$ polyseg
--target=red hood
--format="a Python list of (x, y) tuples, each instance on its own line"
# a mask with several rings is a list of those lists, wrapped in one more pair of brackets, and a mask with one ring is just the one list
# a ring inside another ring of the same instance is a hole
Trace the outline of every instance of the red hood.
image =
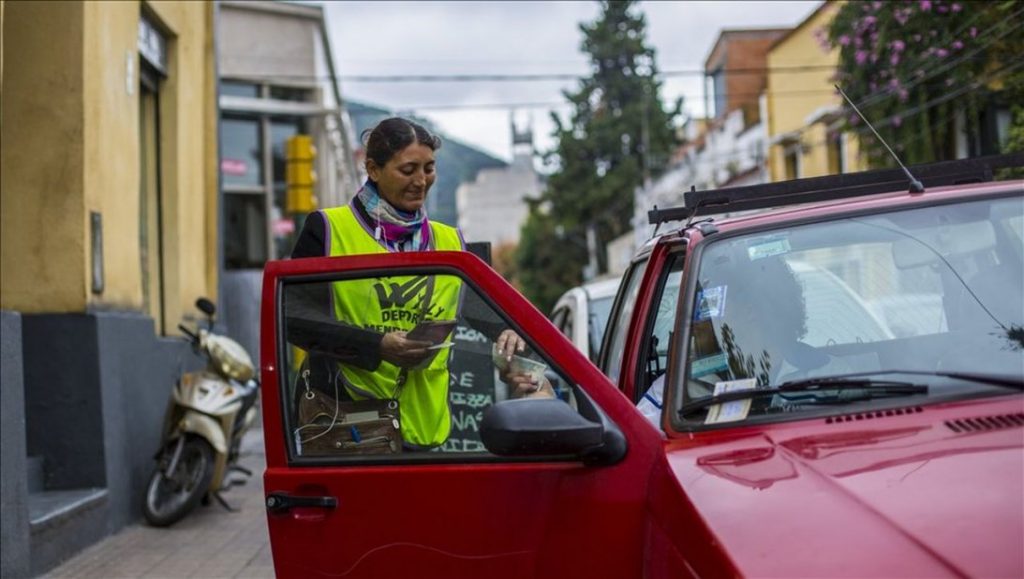
[[(746, 430), (740, 436), (709, 444), (712, 433), (670, 444), (669, 464), (689, 500), (742, 574), (749, 576), (910, 576), (965, 575), (984, 577), (1024, 577), (1024, 399), (1018, 396), (956, 405), (928, 406), (896, 415), (862, 416), (846, 421), (811, 420)], [(963, 419), (984, 419), (966, 424)]]

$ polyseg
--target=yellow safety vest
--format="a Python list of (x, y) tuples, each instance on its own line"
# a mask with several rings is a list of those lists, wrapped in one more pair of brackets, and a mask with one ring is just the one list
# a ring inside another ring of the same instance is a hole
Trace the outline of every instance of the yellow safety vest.
[[(346, 280), (332, 283), (333, 310), (337, 319), (348, 324), (385, 333), (392, 331), (408, 331), (415, 327), (424, 313), (423, 300), (433, 279), (426, 315), (430, 320), (456, 320), (462, 283), (454, 276), (435, 276), (415, 275)], [(439, 351), (426, 368), (408, 370), (401, 388), (397, 383), (401, 368), (383, 360), (374, 371), (341, 364), (345, 386), (354, 400), (398, 398), (402, 436), (406, 442), (419, 446), (438, 446), (447, 439), (452, 424), (448, 403), (449, 378), (448, 361), (450, 349), (444, 348)], [(386, 246), (373, 237), (349, 206), (322, 210), (329, 231), (325, 237), (329, 240), (328, 256), (340, 256), (388, 253)], [(443, 224), (430, 222), (431, 248), (435, 250), (463, 250), (462, 241), (456, 229)]]

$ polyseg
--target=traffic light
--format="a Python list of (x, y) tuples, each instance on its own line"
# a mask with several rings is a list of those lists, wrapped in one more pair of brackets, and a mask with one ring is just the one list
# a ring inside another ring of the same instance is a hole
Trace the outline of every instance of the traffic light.
[(309, 135), (298, 134), (289, 138), (286, 143), (286, 211), (293, 214), (298, 213), (307, 213), (313, 211), (317, 208), (317, 201), (314, 192), (316, 180), (316, 174), (314, 169), (316, 150)]

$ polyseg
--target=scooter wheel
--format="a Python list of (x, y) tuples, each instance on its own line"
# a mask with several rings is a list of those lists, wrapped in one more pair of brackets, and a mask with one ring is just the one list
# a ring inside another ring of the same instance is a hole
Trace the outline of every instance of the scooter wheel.
[(149, 480), (144, 497), (143, 514), (149, 524), (159, 527), (169, 526), (178, 521), (194, 509), (208, 491), (213, 476), (214, 462), (214, 451), (206, 441), (197, 437), (188, 437), (184, 443), (180, 457), (174, 472), (165, 472), (168, 466), (170, 449), (165, 452)]

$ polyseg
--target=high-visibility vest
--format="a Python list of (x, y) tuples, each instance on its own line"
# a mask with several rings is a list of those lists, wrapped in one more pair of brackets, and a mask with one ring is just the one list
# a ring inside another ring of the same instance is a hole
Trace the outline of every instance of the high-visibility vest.
[[(408, 331), (416, 326), (424, 314), (431, 320), (456, 320), (460, 299), (461, 283), (457, 277), (449, 275), (415, 275), (346, 280), (332, 283), (332, 300), (335, 317), (344, 323), (384, 333), (401, 330)], [(400, 387), (397, 382), (402, 369), (383, 360), (375, 370), (368, 370), (342, 364), (341, 370), (345, 386), (354, 400), (398, 398), (402, 437), (407, 443), (427, 447), (440, 445), (447, 439), (452, 424), (448, 403), (449, 380), (448, 363), (450, 348), (442, 348), (425, 368), (407, 370), (404, 382)], [(329, 230), (325, 236), (329, 241), (328, 256), (338, 256), (388, 253), (386, 246), (372, 236), (368, 228), (354, 213), (350, 206), (322, 210)], [(430, 222), (431, 247), (435, 250), (463, 250), (462, 241), (456, 229), (443, 224)], [(433, 286), (426, 312), (422, 301), (433, 277)]]

